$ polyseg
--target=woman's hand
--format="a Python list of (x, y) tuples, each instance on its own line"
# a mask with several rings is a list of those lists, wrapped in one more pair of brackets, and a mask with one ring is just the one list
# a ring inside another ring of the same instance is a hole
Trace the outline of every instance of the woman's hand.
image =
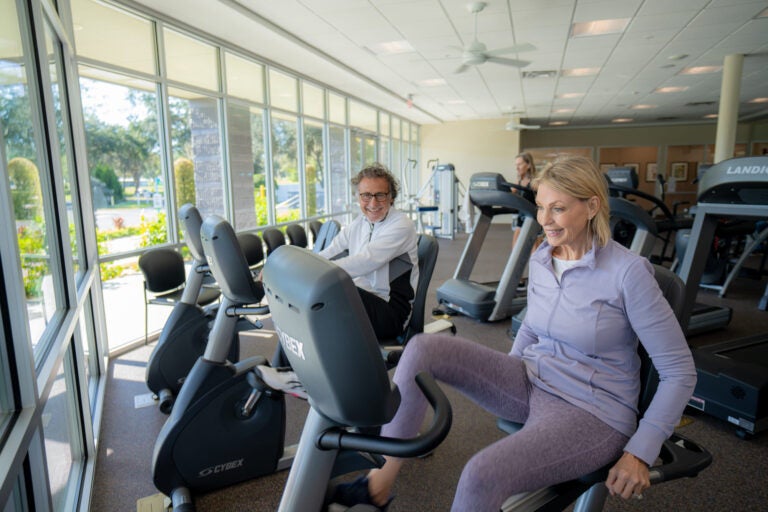
[(649, 470), (645, 462), (636, 457), (630, 453), (625, 452), (617, 463), (610, 470), (606, 482), (609, 492), (612, 496), (620, 496), (627, 499), (633, 496), (637, 497), (641, 497), (643, 491), (650, 487)]

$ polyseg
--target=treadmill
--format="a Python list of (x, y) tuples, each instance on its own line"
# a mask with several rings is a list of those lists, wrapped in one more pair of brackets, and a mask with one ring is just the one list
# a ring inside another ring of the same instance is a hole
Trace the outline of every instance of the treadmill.
[[(517, 185), (507, 182), (501, 174), (484, 172), (474, 174), (471, 178), (468, 192), (471, 203), (481, 211), (474, 228), (465, 246), (453, 278), (446, 281), (437, 289), (436, 294), (438, 302), (450, 309), (480, 321), (496, 321), (506, 319), (525, 306), (526, 298), (524, 292), (517, 297), (517, 288), (528, 262), (532, 248), (541, 228), (536, 219), (536, 206), (521, 195), (514, 193), (512, 189), (526, 189)], [(491, 224), (495, 215), (525, 213), (525, 218), (517, 242), (512, 249), (500, 279), (498, 283), (478, 283), (469, 279)]]
[[(737, 434), (753, 434), (768, 428), (768, 408), (766, 404), (768, 393), (768, 333), (691, 350), (697, 369), (697, 383), (689, 405), (702, 411), (730, 422), (738, 427)], [(688, 247), (682, 261), (679, 274), (686, 284), (686, 298), (680, 324), (688, 326), (688, 331), (697, 329), (696, 318), (692, 314), (701, 278), (719, 219), (768, 219), (768, 156), (735, 158), (723, 161), (709, 168), (699, 182), (698, 204)]]
[(686, 327), (686, 334), (690, 335), (710, 329), (713, 323), (724, 327), (730, 320), (731, 311), (719, 314), (717, 319), (710, 313), (706, 315), (697, 315), (695, 310), (696, 296), (716, 229), (720, 220), (744, 219), (757, 220), (768, 218), (768, 156), (734, 158), (723, 161), (709, 168), (699, 181), (698, 198), (694, 220), (687, 247), (679, 268), (678, 273), (686, 284), (686, 302), (681, 322)]

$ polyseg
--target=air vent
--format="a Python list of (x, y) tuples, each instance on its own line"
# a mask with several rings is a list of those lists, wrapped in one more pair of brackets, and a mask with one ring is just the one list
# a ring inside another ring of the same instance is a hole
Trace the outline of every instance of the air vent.
[(694, 107), (715, 105), (717, 103), (714, 101), (701, 101), (697, 102), (690, 102), (685, 104), (685, 106)]
[(558, 74), (558, 70), (541, 70), (539, 71), (523, 71), (522, 76), (529, 79), (542, 78), (555, 78)]

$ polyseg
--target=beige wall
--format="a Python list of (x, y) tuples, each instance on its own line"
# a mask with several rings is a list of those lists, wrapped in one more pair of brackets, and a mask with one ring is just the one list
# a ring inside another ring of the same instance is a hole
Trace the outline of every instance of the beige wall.
[[(521, 148), (539, 148), (573, 146), (607, 147), (616, 146), (648, 146), (652, 145), (665, 146), (671, 145), (704, 144), (711, 145), (715, 144), (716, 124), (704, 124), (630, 127), (581, 128), (577, 129), (552, 129), (524, 131), (521, 138)], [(768, 140), (768, 124), (738, 124), (735, 143), (745, 143)]]
[(510, 119), (494, 119), (492, 120), (463, 121), (421, 126), (421, 183), (424, 184), (429, 177), (431, 171), (425, 166), (429, 160), (438, 159), (441, 164), (452, 163), (456, 169), (456, 175), (463, 185), (467, 186), (471, 175), (478, 172), (500, 172), (508, 179), (513, 179), (515, 175), (514, 158), (518, 154), (520, 145), (518, 131), (507, 131), (504, 127)]

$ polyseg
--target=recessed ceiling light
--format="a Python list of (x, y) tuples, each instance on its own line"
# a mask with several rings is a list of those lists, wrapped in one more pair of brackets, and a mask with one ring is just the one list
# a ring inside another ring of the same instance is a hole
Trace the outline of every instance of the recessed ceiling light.
[(615, 118), (611, 121), (614, 123), (628, 123), (633, 121), (633, 119), (629, 118)]
[(644, 104), (636, 104), (631, 106), (630, 105), (630, 109), (638, 110), (653, 109), (658, 107), (656, 105)]
[(601, 68), (573, 68), (571, 69), (566, 69), (562, 71), (562, 75), (565, 76), (577, 77), (586, 76), (590, 76), (598, 74)]
[(571, 37), (582, 37), (622, 33), (628, 25), (630, 18), (624, 18), (620, 19), (608, 19), (574, 23), (572, 26)]
[(690, 87), (686, 86), (667, 86), (663, 87), (655, 88), (654, 92), (659, 93), (669, 93), (682, 92), (688, 89)]
[(768, 103), (768, 97), (759, 97), (748, 101), (750, 102), (748, 103)]
[(584, 93), (579, 93), (574, 92), (570, 93), (564, 93), (556, 95), (556, 98), (561, 99), (569, 99), (578, 98), (584, 96)]
[(722, 68), (722, 66), (696, 66), (692, 67), (686, 67), (678, 73), (682, 74), (703, 74), (719, 72)]
[(523, 71), (522, 74), (523, 78), (553, 78), (557, 76), (558, 72), (555, 70), (542, 70), (538, 71)]
[(552, 113), (570, 113), (574, 112), (575, 109), (571, 108), (560, 108), (558, 109), (552, 110)]
[(708, 114), (702, 117), (705, 117), (703, 118), (714, 119), (718, 117), (718, 114)]
[(446, 84), (446, 80), (442, 78), (434, 78), (430, 79), (427, 79), (419, 81), (418, 84), (425, 87), (432, 87), (444, 85)]
[(551, 126), (563, 126), (568, 124), (568, 121), (553, 121), (548, 124)]
[(416, 51), (409, 42), (405, 40), (398, 40), (394, 41), (383, 42), (372, 45), (369, 49), (378, 55), (387, 55), (414, 52)]

